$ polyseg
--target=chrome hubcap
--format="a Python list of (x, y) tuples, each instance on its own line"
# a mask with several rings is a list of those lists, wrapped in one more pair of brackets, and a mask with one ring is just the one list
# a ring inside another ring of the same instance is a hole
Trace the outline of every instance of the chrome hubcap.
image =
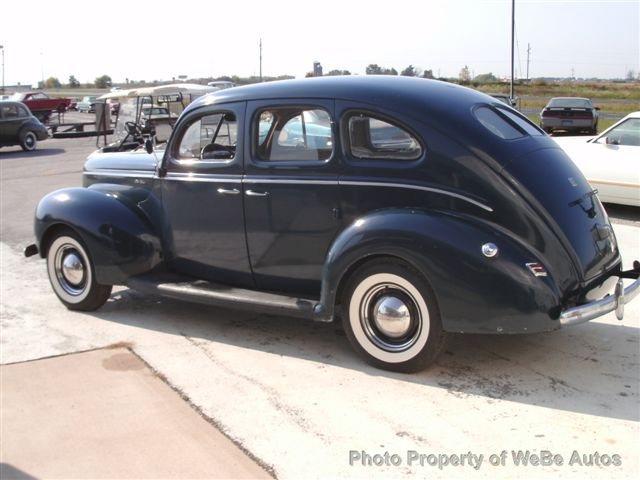
[(62, 262), (62, 273), (67, 281), (73, 285), (77, 285), (81, 284), (84, 277), (84, 267), (80, 258), (75, 252), (71, 252), (65, 256)]
[(391, 338), (401, 338), (406, 334), (411, 326), (411, 315), (408, 307), (399, 297), (392, 295), (384, 295), (375, 303), (372, 313), (373, 320), (377, 328), (385, 335)]
[(56, 276), (60, 285), (68, 294), (76, 296), (82, 294), (85, 288), (85, 281), (86, 277), (85, 270), (85, 265), (81, 254), (76, 250), (74, 246), (68, 245), (64, 245), (55, 253), (55, 260), (54, 264), (55, 268)]
[(369, 289), (362, 299), (360, 306), (360, 319), (363, 330), (370, 341), (385, 351), (398, 352), (409, 349), (419, 337), (422, 327), (422, 319), (416, 301), (410, 293), (400, 285), (386, 283), (376, 285)]

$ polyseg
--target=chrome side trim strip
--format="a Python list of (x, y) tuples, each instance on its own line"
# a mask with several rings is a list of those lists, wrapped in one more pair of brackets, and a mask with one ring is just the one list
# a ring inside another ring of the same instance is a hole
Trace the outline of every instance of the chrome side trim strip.
[(329, 185), (337, 185), (340, 183), (336, 180), (318, 180), (296, 179), (282, 179), (264, 178), (246, 177), (243, 179), (243, 183), (256, 184), (306, 184)]
[(93, 176), (122, 177), (141, 178), (152, 178), (156, 175), (154, 171), (142, 170), (114, 170), (102, 169), (100, 170), (87, 170), (83, 171), (82, 175)]
[[(186, 173), (170, 172), (164, 178), (175, 181), (204, 182), (262, 184), (291, 184), (367, 186), (410, 189), (445, 195), (465, 201), (489, 212), (494, 212), (493, 208), (467, 196), (446, 190), (431, 187), (409, 184), (390, 182), (381, 182), (346, 180), (294, 179), (285, 179), (246, 177), (239, 175), (226, 176), (210, 174)], [(85, 171), (82, 175), (99, 176), (154, 178), (156, 172), (131, 170), (104, 170)]]
[(168, 180), (176, 181), (199, 182), (231, 183), (238, 184), (242, 183), (241, 175), (234, 175), (226, 176), (210, 174), (184, 173), (171, 172), (164, 177)]
[(389, 187), (411, 189), (441, 194), (460, 199), (477, 206), (489, 212), (493, 212), (494, 209), (480, 202), (466, 196), (453, 192), (436, 188), (409, 184), (404, 184), (388, 182), (351, 181), (345, 180), (346, 181), (340, 180), (339, 185), (364, 186), (372, 186)]

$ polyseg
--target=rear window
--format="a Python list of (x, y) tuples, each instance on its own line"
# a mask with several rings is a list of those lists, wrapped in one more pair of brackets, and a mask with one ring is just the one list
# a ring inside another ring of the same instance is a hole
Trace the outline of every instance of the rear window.
[(518, 114), (511, 110), (505, 108), (499, 107), (499, 111), (505, 115), (520, 128), (530, 135), (544, 135), (543, 131), (541, 130), (526, 118)]
[(548, 107), (552, 107), (556, 108), (560, 107), (571, 108), (592, 108), (592, 104), (590, 100), (586, 99), (578, 98), (554, 98), (549, 101)]
[(523, 133), (492, 109), (488, 107), (480, 107), (473, 110), (476, 117), (481, 124), (495, 135), (503, 139), (508, 140), (519, 138), (524, 136)]

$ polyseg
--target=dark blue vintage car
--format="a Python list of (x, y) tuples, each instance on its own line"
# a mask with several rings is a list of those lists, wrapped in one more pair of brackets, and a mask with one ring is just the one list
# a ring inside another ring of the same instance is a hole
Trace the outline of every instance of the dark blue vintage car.
[(71, 310), (95, 310), (108, 299), (113, 284), (123, 284), (138, 290), (184, 300), (329, 321), (340, 316), (353, 347), (376, 367), (413, 372), (431, 363), (442, 348), (447, 332), (518, 333), (548, 331), (589, 320), (614, 310), (621, 319), (625, 303), (639, 292), (640, 280), (624, 288), (622, 278), (638, 279), (640, 263), (624, 273), (613, 230), (596, 193), (561, 149), (534, 124), (502, 102), (473, 90), (441, 82), (410, 78), (354, 77), (275, 82), (219, 91), (196, 100), (181, 115), (164, 152), (146, 149), (130, 152), (91, 154), (84, 168), (84, 187), (54, 191), (39, 202), (35, 222), (36, 243), (24, 253), (46, 257), (50, 281), (60, 300)]

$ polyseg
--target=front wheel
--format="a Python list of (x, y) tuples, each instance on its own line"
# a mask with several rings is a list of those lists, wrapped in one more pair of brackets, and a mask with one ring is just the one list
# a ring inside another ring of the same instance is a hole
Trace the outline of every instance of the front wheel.
[(342, 304), (345, 311), (343, 318), (344, 329), (354, 349), (369, 363), (379, 368), (402, 372), (415, 372), (423, 369), (434, 362), (444, 346), (445, 334), (442, 329), (441, 319), (434, 292), (429, 284), (421, 274), (403, 262), (392, 259), (385, 259), (368, 263), (358, 269), (351, 277), (348, 282)]
[(91, 311), (96, 310), (104, 304), (111, 294), (112, 286), (98, 284), (95, 277), (95, 271), (88, 251), (76, 233), (70, 230), (64, 230), (53, 239), (48, 249), (47, 256), (47, 267), (49, 279), (54, 291), (63, 304), (70, 310)]

